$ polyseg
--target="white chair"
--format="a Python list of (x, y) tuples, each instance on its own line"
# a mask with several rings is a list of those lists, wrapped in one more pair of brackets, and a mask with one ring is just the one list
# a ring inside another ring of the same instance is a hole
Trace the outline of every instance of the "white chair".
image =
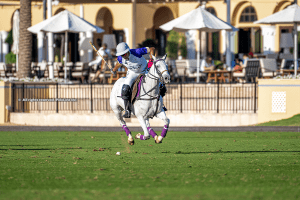
[(272, 78), (277, 75), (277, 66), (276, 59), (274, 58), (272, 59), (260, 59), (260, 63), (262, 76), (264, 78)]
[(5, 77), (6, 75), (6, 71), (5, 73), (6, 69), (6, 66), (4, 62), (1, 62), (0, 65), (0, 77)]
[(59, 77), (59, 71), (60, 73), (63, 69), (62, 70), (63, 64), (64, 63), (59, 62), (55, 62), (53, 63), (54, 73), (54, 77), (58, 78), (62, 78), (64, 77)]
[(63, 70), (59, 71), (58, 76), (64, 78), (65, 68), (67, 72), (67, 77), (69, 77), (70, 71), (71, 69), (72, 71), (73, 66), (73, 62), (67, 62), (66, 64), (66, 68), (64, 64), (63, 65), (62, 69)]
[(89, 71), (88, 63), (78, 62), (76, 62), (72, 70), (72, 77), (76, 79), (80, 79), (83, 84), (85, 79), (86, 80), (88, 79), (88, 75)]
[(179, 78), (178, 77), (176, 66), (175, 60), (167, 58), (166, 60), (166, 64), (167, 62), (169, 72), (172, 78), (172, 80), (177, 79), (175, 78)]
[(92, 64), (94, 65), (89, 65), (90, 69), (89, 70), (89, 81), (90, 81), (95, 77), (97, 68), (97, 64)]
[(185, 81), (186, 74), (187, 62), (186, 60), (177, 60), (175, 61), (176, 69), (178, 77), (179, 78), (183, 81)]
[[(197, 78), (197, 60), (195, 59), (188, 59), (190, 60), (186, 60), (187, 65), (186, 72), (187, 77), (192, 78), (196, 80)], [(199, 78), (205, 78), (206, 76), (207, 75), (201, 72), (204, 70), (200, 68), (204, 68), (200, 66), (199, 73)], [(202, 64), (202, 60), (200, 60), (200, 65)]]
[(16, 71), (16, 64), (14, 63), (12, 64), (5, 64), (5, 76), (8, 77), (16, 77), (17, 72)]
[(48, 64), (47, 62), (40, 62), (37, 64), (38, 68), (38, 72), (40, 77), (49, 77)]
[[(294, 59), (283, 59), (280, 66), (280, 74), (284, 75), (283, 74), (283, 70), (291, 70), (295, 68), (293, 68), (294, 64)], [(297, 67), (299, 71), (299, 69), (300, 59), (298, 59), (298, 65)]]

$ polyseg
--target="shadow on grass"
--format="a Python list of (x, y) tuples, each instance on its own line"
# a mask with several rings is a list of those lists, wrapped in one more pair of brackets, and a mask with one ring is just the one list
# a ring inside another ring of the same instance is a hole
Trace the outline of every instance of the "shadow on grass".
[[(4, 149), (0, 148), (0, 150), (5, 151), (13, 150), (14, 151), (27, 151), (25, 150), (30, 151), (39, 151), (46, 150), (50, 151), (51, 150), (55, 151), (62, 150), (70, 150), (87, 149), (97, 151), (102, 151), (106, 150), (105, 151), (109, 150), (110, 152), (111, 148), (120, 148), (122, 147), (117, 147), (101, 148), (100, 146), (99, 150), (97, 146), (97, 148), (90, 148), (74, 147), (69, 147), (67, 148), (6, 148)], [(18, 145), (0, 145), (1, 146), (20, 146)], [(31, 145), (29, 146), (34, 146), (35, 145)], [(28, 146), (30, 145), (26, 145)], [(38, 146), (37, 144), (36, 146)]]
[(29, 144), (24, 145), (20, 144), (22, 145), (0, 145), (0, 147), (11, 146), (17, 146), (21, 147), (26, 146), (46, 146), (44, 145), (27, 145)]
[(195, 152), (185, 152), (179, 151), (175, 152), (165, 151), (161, 153), (165, 153), (182, 154), (198, 154), (215, 153), (287, 153), (285, 152), (290, 153), (299, 153), (300, 151), (283, 151), (271, 150), (268, 150), (264, 151), (211, 151)]
[(22, 151), (27, 150), (31, 151), (33, 150), (37, 151), (35, 150), (56, 150), (65, 149), (69, 149), (71, 148), (66, 148), (52, 149), (41, 149), (29, 148), (31, 149), (27, 148), (24, 148), (20, 149), (0, 149), (1, 150), (6, 151), (13, 150), (17, 150), (15, 151), (21, 150)]

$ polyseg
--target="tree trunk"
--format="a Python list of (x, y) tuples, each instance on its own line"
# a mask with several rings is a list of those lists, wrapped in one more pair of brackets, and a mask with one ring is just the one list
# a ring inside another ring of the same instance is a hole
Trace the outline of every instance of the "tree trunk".
[(20, 31), (19, 51), (19, 55), (18, 68), (17, 77), (20, 78), (25, 78), (30, 76), (31, 74), (31, 70), (32, 50), (32, 33), (27, 30), (27, 28), (31, 27), (31, 0), (20, 0), (20, 28), (19, 33)]

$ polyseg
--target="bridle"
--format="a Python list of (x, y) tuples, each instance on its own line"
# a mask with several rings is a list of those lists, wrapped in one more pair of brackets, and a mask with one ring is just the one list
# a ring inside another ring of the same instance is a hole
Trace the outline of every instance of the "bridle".
[[(156, 89), (161, 81), (162, 77), (162, 74), (166, 71), (168, 71), (169, 70), (165, 70), (161, 72), (160, 72), (156, 65), (156, 63), (160, 61), (164, 61), (164, 59), (158, 59), (153, 62), (154, 70), (156, 70), (159, 77), (155, 76), (155, 75), (150, 73), (150, 71), (148, 72), (147, 77), (151, 78), (152, 79), (157, 80), (157, 84), (152, 88), (146, 92), (143, 83), (141, 86), (144, 92), (144, 94), (139, 96), (140, 97), (136, 97), (136, 100), (157, 100), (156, 105), (156, 109), (153, 116), (149, 118), (152, 118), (157, 114), (158, 110), (159, 101), (160, 97), (160, 93), (159, 92), (157, 96), (153, 96), (149, 94), (152, 91)], [(146, 75), (145, 77), (144, 75), (141, 81), (144, 83), (145, 83), (145, 79)], [(146, 95), (150, 97), (148, 98), (140, 98)]]
[(164, 61), (164, 59), (158, 59), (153, 62), (153, 66), (152, 67), (154, 66), (155, 70), (156, 70), (158, 75), (160, 76), (158, 77), (150, 73), (150, 71), (148, 72), (148, 76), (149, 78), (161, 81), (162, 75), (164, 72), (168, 71), (167, 69), (161, 72), (159, 71), (156, 65), (156, 63), (160, 61)]
[[(162, 72), (159, 71), (156, 66), (156, 63), (160, 61), (164, 61), (165, 63), (165, 60), (163, 59), (158, 59), (154, 61), (154, 64), (155, 68), (160, 76), (161, 79), (163, 73), (169, 70), (167, 70), (167, 69), (162, 71)], [(168, 67), (168, 66), (167, 65), (167, 67)]]
[[(159, 100), (159, 98), (160, 94), (156, 95), (158, 96), (153, 96), (148, 93), (152, 92), (155, 88), (156, 89), (159, 84), (160, 83), (162, 78), (162, 74), (166, 71), (168, 71), (169, 70), (165, 70), (161, 72), (160, 72), (156, 65), (156, 63), (160, 61), (164, 61), (164, 59), (158, 59), (153, 62), (153, 66), (151, 67), (154, 67), (157, 72), (157, 73), (159, 76), (158, 78), (157, 76), (153, 74), (149, 71), (147, 76), (152, 79), (157, 80), (157, 84), (152, 88), (146, 92), (144, 87), (142, 83), (141, 88), (143, 89), (144, 93), (144, 94), (136, 98), (136, 100), (152, 100), (156, 99)], [(142, 98), (140, 97), (146, 96), (146, 95), (150, 97), (151, 98)], [(145, 75), (142, 79), (142, 82), (145, 82), (145, 77), (146, 77)]]

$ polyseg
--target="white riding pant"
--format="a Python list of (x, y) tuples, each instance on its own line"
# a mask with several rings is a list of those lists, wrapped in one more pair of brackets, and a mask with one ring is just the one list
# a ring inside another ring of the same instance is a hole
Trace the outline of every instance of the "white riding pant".
[(141, 74), (143, 73), (141, 72), (136, 72), (129, 70), (127, 71), (127, 75), (126, 75), (124, 84), (126, 84), (130, 86), (131, 87), (136, 78)]

